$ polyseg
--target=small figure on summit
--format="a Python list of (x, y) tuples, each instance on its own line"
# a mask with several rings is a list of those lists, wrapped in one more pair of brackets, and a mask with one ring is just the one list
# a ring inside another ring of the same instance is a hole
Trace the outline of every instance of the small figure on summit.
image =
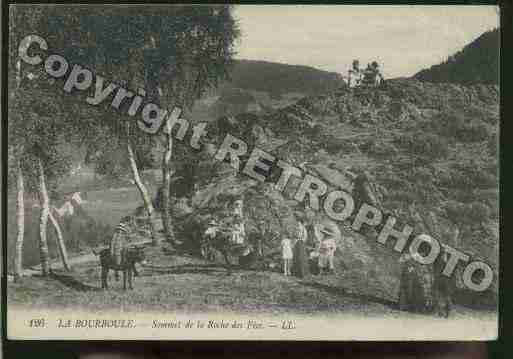
[(348, 86), (351, 88), (359, 86), (361, 83), (363, 76), (362, 72), (359, 67), (359, 60), (355, 59), (352, 64), (352, 68), (348, 71)]
[(363, 78), (361, 82), (362, 85), (367, 86), (379, 86), (384, 80), (384, 79), (379, 69), (379, 64), (375, 61), (373, 61), (370, 65), (369, 63), (367, 67), (363, 72)]

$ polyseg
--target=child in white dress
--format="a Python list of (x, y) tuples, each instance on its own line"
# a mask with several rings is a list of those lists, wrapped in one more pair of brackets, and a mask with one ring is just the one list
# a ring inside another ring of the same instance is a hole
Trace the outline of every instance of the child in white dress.
[(290, 238), (284, 237), (281, 242), (282, 255), (283, 263), (283, 267), (284, 275), (286, 276), (291, 275), (291, 267), (293, 255), (292, 247)]

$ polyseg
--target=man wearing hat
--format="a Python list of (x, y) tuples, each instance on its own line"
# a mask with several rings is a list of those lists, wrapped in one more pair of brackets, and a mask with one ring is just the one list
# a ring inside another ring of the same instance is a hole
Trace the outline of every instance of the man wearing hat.
[(211, 219), (208, 223), (207, 229), (205, 230), (203, 239), (201, 242), (201, 248), (200, 248), (202, 256), (208, 260), (214, 260), (215, 254), (212, 248), (210, 241), (214, 240), (220, 229), (218, 223), (215, 219)]
[(124, 216), (117, 226), (111, 239), (109, 245), (110, 253), (113, 259), (115, 264), (119, 266), (121, 264), (123, 251), (128, 245), (131, 240), (133, 220), (132, 216)]

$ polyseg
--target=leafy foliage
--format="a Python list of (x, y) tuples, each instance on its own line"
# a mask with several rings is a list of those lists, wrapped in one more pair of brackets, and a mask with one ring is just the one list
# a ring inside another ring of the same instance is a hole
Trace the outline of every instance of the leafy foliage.
[(449, 152), (448, 142), (439, 136), (429, 133), (419, 132), (417, 133), (407, 133), (399, 136), (396, 141), (397, 145), (403, 148), (413, 154), (432, 161), (446, 157)]
[(439, 116), (436, 121), (437, 132), (442, 136), (454, 138), (462, 142), (474, 142), (487, 140), (491, 135), (491, 131), (488, 125), (481, 120), (466, 116), (464, 112), (452, 110), (453, 111), (446, 111)]
[(490, 217), (491, 213), (490, 208), (486, 204), (479, 202), (475, 201), (467, 204), (454, 201), (449, 201), (445, 206), (445, 211), (448, 217), (449, 218), (456, 223), (463, 223), (472, 225), (479, 224), (486, 221)]
[(469, 160), (461, 163), (457, 163), (452, 165), (449, 171), (439, 173), (438, 178), (441, 185), (450, 188), (455, 188), (469, 192), (475, 189), (482, 189), (493, 188), (497, 186), (497, 174), (490, 171), (477, 161), (473, 160)]

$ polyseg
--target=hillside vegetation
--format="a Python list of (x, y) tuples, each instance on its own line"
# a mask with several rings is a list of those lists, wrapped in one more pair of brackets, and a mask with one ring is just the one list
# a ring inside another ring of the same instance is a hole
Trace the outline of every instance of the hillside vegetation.
[(225, 115), (234, 115), (247, 112), (262, 114), (293, 104), (299, 99), (306, 96), (326, 93), (342, 86), (346, 86), (340, 74), (333, 72), (329, 72), (306, 66), (293, 65), (262, 61), (246, 60), (235, 60), (228, 81), (223, 82), (217, 89), (212, 89), (200, 100), (196, 102), (192, 115), (195, 120), (208, 120)]
[(276, 96), (292, 92), (312, 95), (325, 92), (340, 87), (343, 83), (341, 75), (337, 73), (324, 71), (307, 66), (293, 65), (269, 62), (265, 61), (245, 60), (236, 60), (230, 76), (230, 81), (224, 86), (229, 86), (247, 90), (253, 90), (267, 92)]
[(420, 71), (413, 77), (419, 80), (433, 82), (446, 82), (462, 84), (498, 84), (499, 78), (499, 54), (500, 34), (499, 29), (494, 29), (483, 34), (454, 55), (449, 57), (445, 62)]
[[(418, 214), (424, 221), (432, 212), (438, 225), (432, 234), (444, 243), (450, 241), (450, 232), (456, 226), (462, 231), (458, 248), (473, 257), (486, 260), (498, 275), (498, 182), (497, 171), (498, 87), (488, 85), (467, 86), (425, 83), (413, 80), (390, 80), (380, 88), (341, 89), (325, 95), (308, 97), (291, 106), (261, 116), (246, 113), (230, 118), (222, 117), (209, 124), (208, 142), (219, 145), (227, 132), (245, 140), (251, 148), (256, 146), (325, 180), (331, 188), (351, 189), (351, 182), (346, 175), (348, 170), (367, 169), (373, 177), (385, 210), (392, 212), (404, 223), (409, 223), (419, 230)], [(161, 294), (169, 290), (167, 283), (190, 283), (191, 277), (211, 284), (213, 279), (226, 290), (223, 295), (215, 291), (200, 295), (196, 287), (182, 286), (178, 303), (173, 293), (170, 308), (182, 308), (180, 304), (196, 308), (192, 303), (208, 303), (201, 309), (227, 308), (261, 311), (271, 302), (273, 310), (284, 310), (284, 303), (293, 303), (294, 310), (303, 310), (309, 305), (296, 299), (307, 294), (319, 298), (319, 304), (329, 310), (339, 310), (355, 305), (365, 311), (389, 312), (397, 300), (399, 281), (398, 255), (389, 246), (380, 246), (372, 233), (362, 234), (353, 232), (347, 222), (337, 224), (343, 234), (335, 258), (336, 274), (297, 282), (266, 272), (240, 272), (249, 282), (241, 288), (232, 286), (233, 278), (218, 268), (223, 258), (216, 257), (217, 264), (208, 264), (187, 255), (154, 249), (148, 251), (149, 261), (155, 268), (147, 268), (142, 278), (137, 280), (138, 293), (134, 300), (116, 295), (122, 305), (160, 309), (156, 301), (147, 304), (147, 285)], [(244, 198), (248, 240), (252, 241), (260, 230), (266, 231), (264, 253), (268, 263), (279, 263), (279, 238), (275, 234), (288, 235), (294, 227), (293, 211), (305, 211), (310, 217), (315, 215), (302, 204), (290, 199), (297, 188), (300, 180), (291, 180), (283, 195), (273, 190), (274, 175), (263, 184), (236, 173), (228, 164), (216, 162), (206, 153), (188, 152), (183, 144), (177, 147), (175, 163), (188, 165), (176, 167), (176, 176), (183, 176), (182, 186), (175, 184), (175, 197), (189, 197), (189, 204), (177, 203), (173, 211), (178, 238), (185, 244), (194, 242), (208, 219), (225, 211), (230, 200), (241, 194)], [(67, 303), (79, 301), (83, 307), (104, 308), (103, 294), (96, 293), (98, 282), (97, 263), (78, 266), (72, 276), (57, 277), (62, 284), (55, 284), (68, 296)], [(108, 216), (109, 208), (122, 208), (123, 196), (110, 203), (111, 189), (97, 197), (91, 196), (84, 207), (100, 222)], [(498, 287), (496, 279), (490, 290), (481, 294), (460, 290), (456, 298), (457, 303), (479, 307), (496, 304)], [(271, 288), (284, 287), (270, 297), (253, 296), (251, 301), (237, 302), (238, 290), (247, 294), (247, 285), (261, 289), (262, 282)], [(37, 281), (31, 280), (10, 291), (10, 302), (30, 302), (28, 295), (40, 287)], [(56, 299), (51, 292), (34, 297), (33, 305), (49, 305)], [(93, 292), (89, 295), (73, 293), (77, 289)], [(136, 203), (122, 209), (135, 212)], [(98, 245), (98, 240), (91, 239), (90, 245)], [(196, 188), (186, 184), (197, 183)]]
[[(407, 79), (387, 81), (381, 88), (342, 89), (322, 96), (306, 97), (293, 105), (266, 115), (240, 114), (231, 119), (221, 118), (211, 123), (209, 131), (211, 142), (219, 144), (227, 133), (245, 140), (249, 147), (256, 146), (323, 179), (333, 188), (351, 189), (351, 182), (346, 175), (347, 170), (367, 169), (372, 175), (385, 209), (420, 230), (433, 216), (437, 225), (428, 227), (432, 235), (444, 242), (450, 241), (451, 231), (457, 228), (461, 231), (459, 248), (474, 257), (484, 259), (493, 266), (497, 275), (498, 241), (498, 190), (497, 135), (499, 115), (497, 86), (484, 85), (466, 86), (451, 84), (434, 84)], [(305, 210), (305, 205), (290, 199), (300, 183), (292, 180), (283, 196), (273, 191), (271, 183), (259, 184), (243, 175), (234, 175), (227, 164), (216, 164), (207, 156), (198, 158), (193, 170), (187, 165), (187, 172), (177, 173), (200, 185), (197, 191), (181, 194), (193, 198), (190, 211), (200, 218), (223, 210), (230, 196), (244, 195), (247, 208), (249, 231), (258, 232), (259, 221), (264, 220), (270, 233), (286, 233), (294, 223), (292, 212)], [(371, 288), (382, 297), (395, 299), (399, 279), (397, 257), (391, 249), (378, 246), (374, 238), (353, 233), (346, 224), (340, 224), (345, 239), (337, 253), (340, 272), (352, 272), (361, 289)], [(269, 239), (269, 254), (279, 249), (279, 241)], [(194, 236), (185, 229), (182, 236)], [(278, 178), (272, 174), (269, 183)], [(497, 290), (495, 281), (493, 291)]]

